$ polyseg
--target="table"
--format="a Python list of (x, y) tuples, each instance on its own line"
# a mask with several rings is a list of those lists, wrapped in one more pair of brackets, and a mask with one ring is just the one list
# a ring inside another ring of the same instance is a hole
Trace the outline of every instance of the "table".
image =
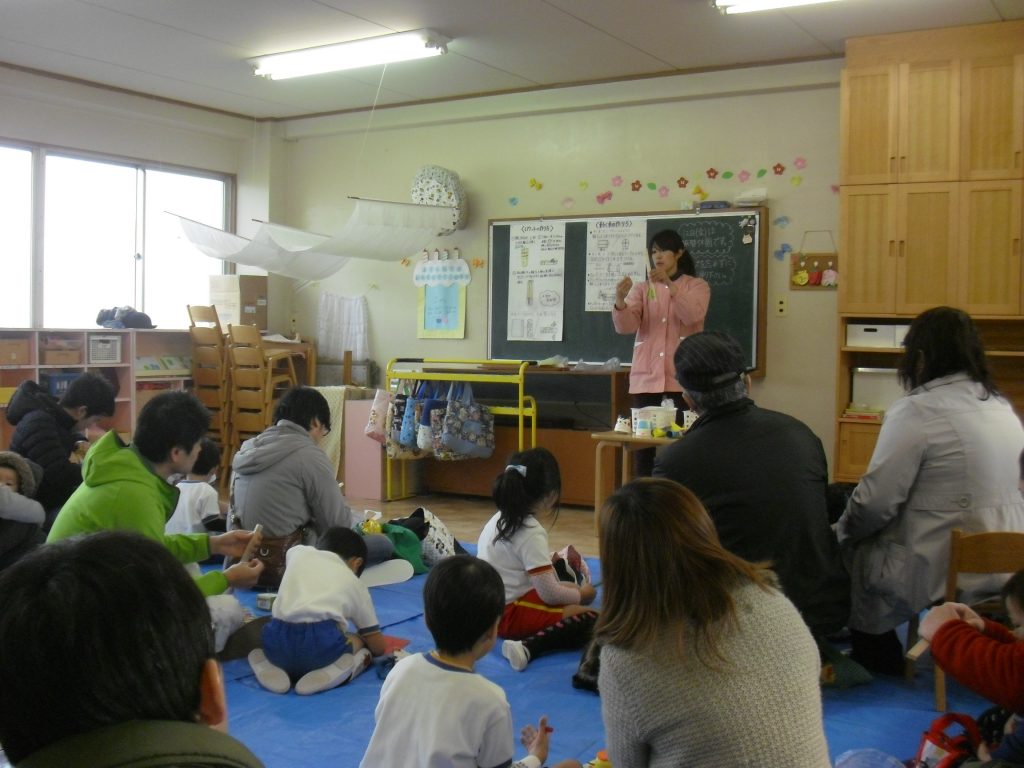
[(315, 343), (310, 342), (280, 341), (264, 338), (260, 341), (265, 351), (284, 352), (290, 352), (295, 356), (304, 358), (305, 362), (304, 379), (301, 373), (299, 377), (299, 383), (310, 386), (314, 386), (316, 382), (316, 371), (317, 353)]
[[(612, 431), (591, 433), (591, 438), (597, 441), (595, 452), (595, 518), (603, 502), (611, 492), (631, 479), (632, 463), (629, 451), (651, 447), (656, 447), (673, 444), (680, 438), (642, 436)], [(613, 478), (605, 479), (602, 475), (602, 453), (608, 448), (622, 451), (621, 478), (619, 485), (614, 484)]]

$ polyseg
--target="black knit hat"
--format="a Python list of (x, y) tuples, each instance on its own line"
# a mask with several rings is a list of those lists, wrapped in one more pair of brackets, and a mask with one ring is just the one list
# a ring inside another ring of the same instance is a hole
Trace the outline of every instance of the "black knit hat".
[(684, 389), (697, 392), (707, 392), (731, 385), (738, 381), (747, 370), (747, 366), (743, 350), (735, 339), (726, 333), (710, 331), (691, 335), (682, 340), (678, 346), (674, 358), (677, 380)]
[(15, 471), (19, 478), (19, 493), (30, 498), (34, 497), (37, 485), (35, 476), (28, 462), (20, 455), (11, 451), (0, 451), (0, 467), (6, 467)]

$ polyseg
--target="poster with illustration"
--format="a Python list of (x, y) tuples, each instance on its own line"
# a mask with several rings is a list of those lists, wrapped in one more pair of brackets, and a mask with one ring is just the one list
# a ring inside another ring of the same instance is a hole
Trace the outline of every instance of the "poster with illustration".
[(419, 261), (414, 269), (414, 283), (419, 289), (417, 338), (465, 338), (466, 296), (466, 287), (472, 279), (468, 263), (460, 258), (447, 258), (448, 252), (435, 252), (431, 255)]
[(630, 276), (635, 283), (646, 279), (647, 256), (646, 223), (643, 218), (635, 217), (600, 219), (590, 223), (587, 230), (585, 311), (610, 311), (615, 299), (615, 287), (624, 276)]
[(565, 222), (538, 221), (511, 225), (510, 230), (510, 249), (507, 328), (509, 341), (562, 341), (564, 320), (564, 286)]

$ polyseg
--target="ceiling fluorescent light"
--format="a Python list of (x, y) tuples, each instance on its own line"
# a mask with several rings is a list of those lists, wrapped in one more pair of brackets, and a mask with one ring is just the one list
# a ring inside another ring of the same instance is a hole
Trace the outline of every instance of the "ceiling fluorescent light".
[(830, 2), (834, 2), (838, 0), (712, 0), (712, 5), (724, 14), (728, 15), (809, 5)]
[(248, 60), (254, 67), (254, 74), (276, 80), (429, 57), (446, 53), (449, 39), (428, 29), (410, 31), (257, 57)]

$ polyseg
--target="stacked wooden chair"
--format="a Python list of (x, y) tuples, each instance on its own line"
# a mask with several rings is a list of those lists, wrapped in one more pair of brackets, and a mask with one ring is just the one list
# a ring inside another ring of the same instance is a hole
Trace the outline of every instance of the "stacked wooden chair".
[(271, 424), (273, 412), (280, 397), (287, 389), (298, 385), (292, 352), (268, 352), (263, 347), (259, 329), (254, 326), (228, 324), (227, 350), (229, 365), (230, 397), (231, 404), (230, 419), (231, 442), (236, 451), (244, 440), (257, 434)]
[(230, 416), (231, 412), (229, 370), (226, 341), (215, 306), (188, 305), (192, 351), (192, 369), (193, 393), (211, 412), (209, 435), (221, 447), (221, 458), (218, 476), (221, 487), (226, 487), (231, 462), (234, 451), (230, 439)]

